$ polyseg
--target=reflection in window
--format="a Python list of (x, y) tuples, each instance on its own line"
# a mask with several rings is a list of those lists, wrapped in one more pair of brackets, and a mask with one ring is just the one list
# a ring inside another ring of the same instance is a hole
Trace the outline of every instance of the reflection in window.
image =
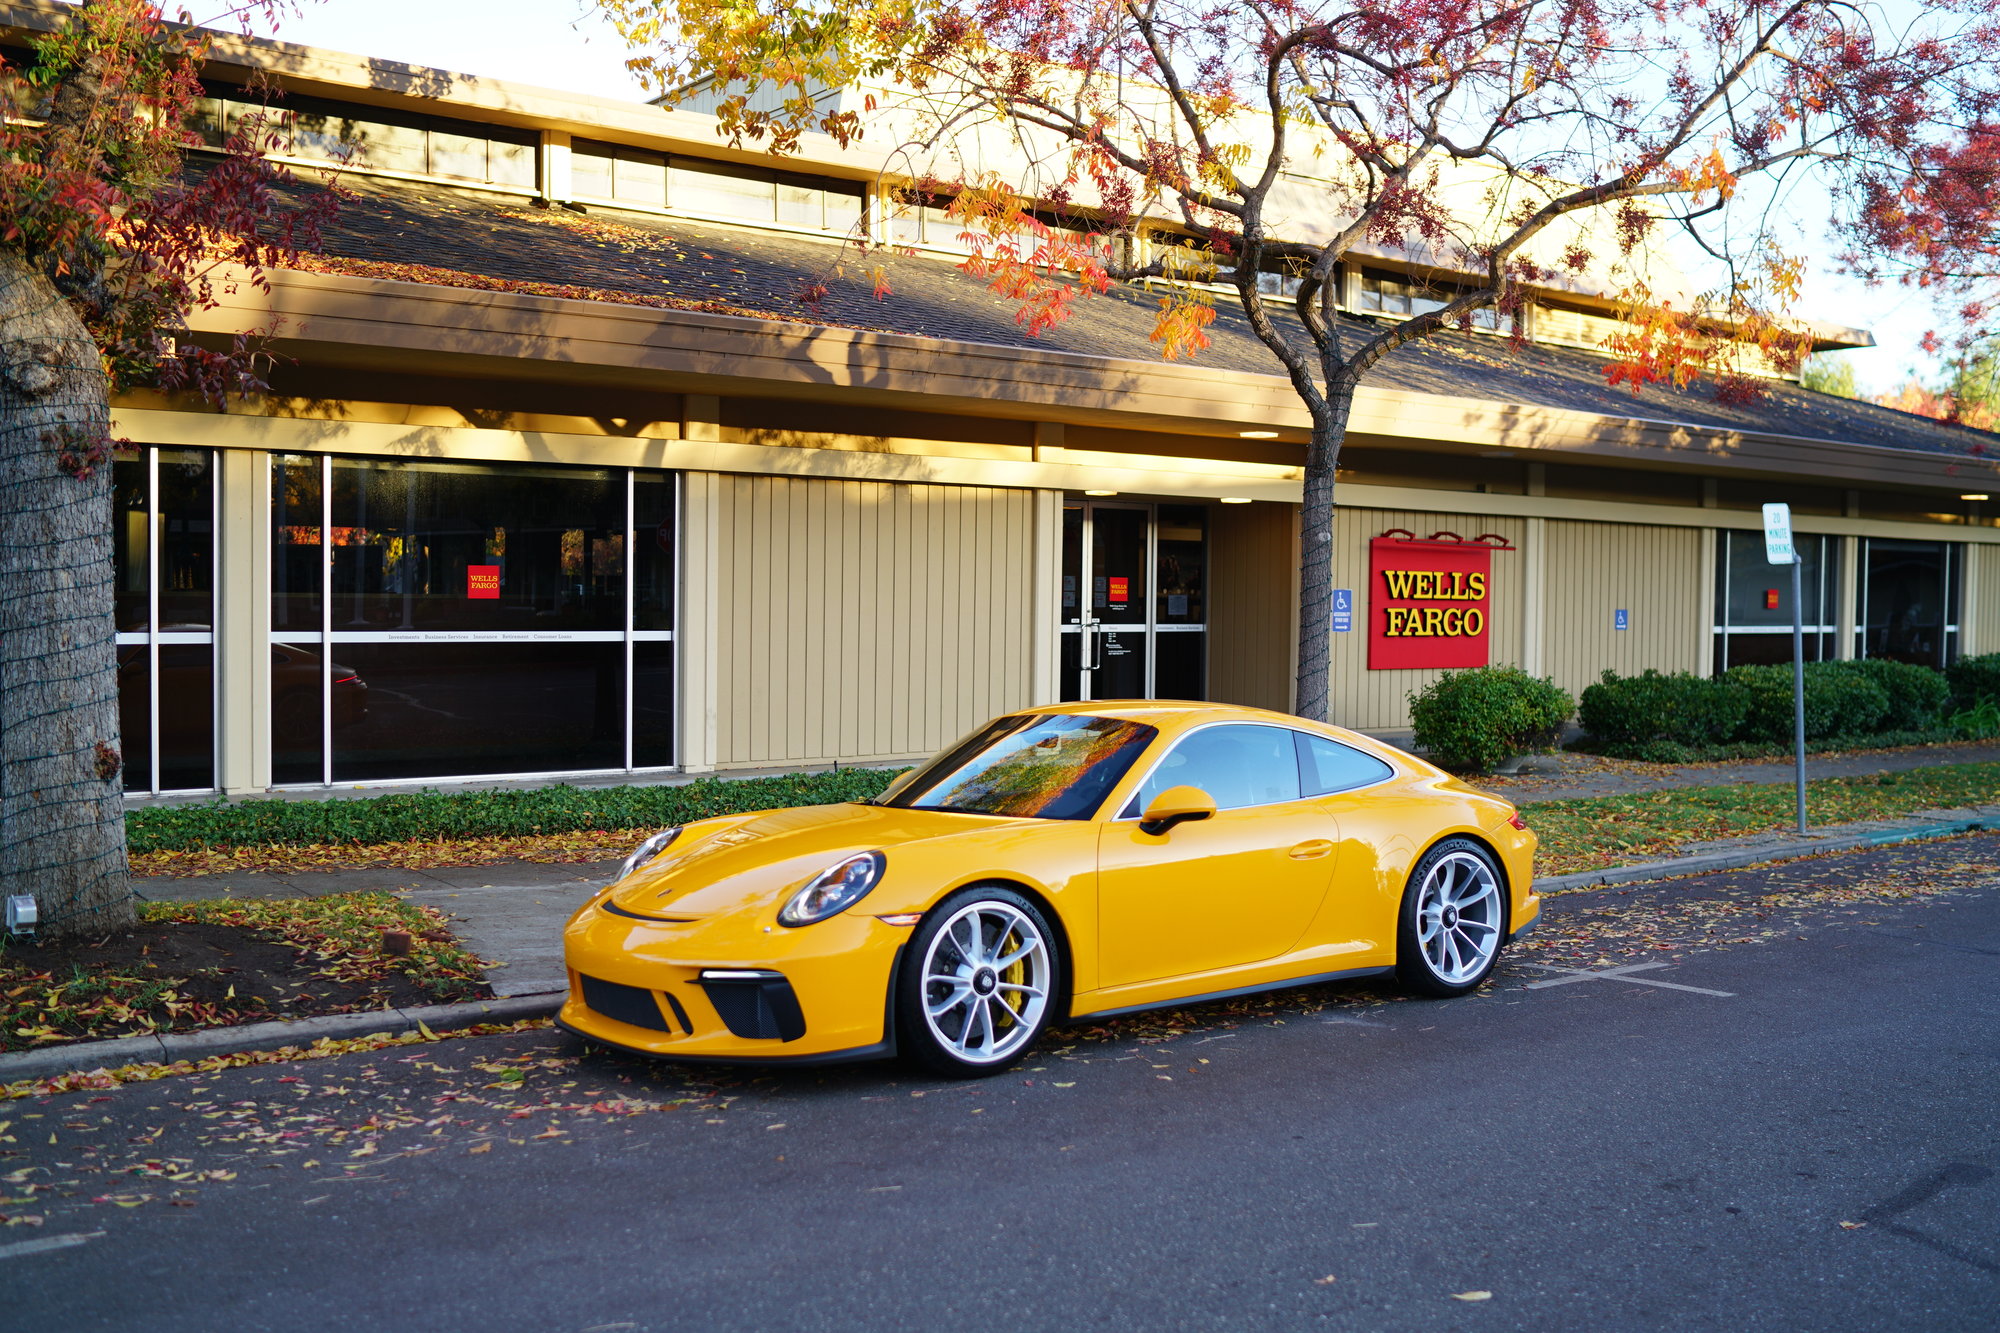
[[(1714, 664), (1717, 673), (1736, 665), (1789, 663), (1792, 659), (1791, 569), (1767, 563), (1761, 531), (1725, 531), (1718, 533)], [(1834, 657), (1839, 579), (1839, 539), (1818, 534), (1796, 534), (1795, 541), (1802, 560), (1804, 649), (1807, 660), (1825, 660)]]
[(1863, 538), (1860, 566), (1860, 615), (1857, 627), (1860, 656), (1885, 658), (1940, 668), (1955, 660), (1958, 652), (1958, 612), (1963, 548), (1960, 544)]
[[(1362, 311), (1404, 316), (1417, 316), (1441, 309), (1458, 294), (1450, 284), (1434, 285), (1410, 276), (1372, 268), (1362, 270), (1356, 292), (1356, 308)], [(1512, 332), (1514, 318), (1488, 306), (1472, 312), (1470, 322), (1474, 329), (1492, 332)]]
[(1263, 725), (1231, 724), (1203, 728), (1182, 739), (1148, 777), (1124, 814), (1135, 818), (1166, 789), (1182, 785), (1193, 786), (1208, 794), (1221, 810), (1299, 800), (1301, 796), (1299, 764), (1290, 729)]
[(333, 463), (332, 545), (333, 627), (336, 631), (440, 629), (623, 629), (623, 530), (626, 523), (622, 479), (605, 470), (337, 459)]
[(578, 139), (571, 147), (571, 190), (577, 197), (615, 200), (630, 205), (842, 233), (856, 229), (861, 217), (862, 187), (857, 183), (801, 176), (764, 167), (669, 155), (621, 145)]
[(889, 789), (878, 803), (894, 806), (1008, 816), (1059, 819), (1087, 819), (1157, 733), (1148, 725), (1114, 718), (1068, 715), (1027, 715), (1000, 719)]
[(117, 669), (124, 786), (128, 791), (201, 790), (214, 787), (214, 481), (211, 451), (124, 446), (113, 457), (113, 539)]
[(1395, 771), (1383, 760), (1323, 737), (1298, 731), (1296, 735), (1305, 796), (1321, 796), (1380, 782)]
[(212, 86), (211, 95), (195, 102), (189, 124), (207, 145), (219, 147), (239, 128), (278, 136), (277, 151), (283, 155), (339, 163), (372, 170), (533, 189), (537, 182), (536, 160), (540, 141), (538, 132), (429, 116), (393, 108), (363, 106), (291, 94), (266, 106), (233, 89)]

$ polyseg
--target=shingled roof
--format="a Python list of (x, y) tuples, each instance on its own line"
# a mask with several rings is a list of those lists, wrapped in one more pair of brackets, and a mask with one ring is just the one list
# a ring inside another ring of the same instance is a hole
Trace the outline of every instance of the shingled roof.
[[(882, 252), (867, 256), (830, 242), (752, 228), (598, 208), (585, 215), (467, 190), (349, 176), (338, 220), (326, 229), (324, 253), (303, 266), (421, 282), (468, 285), (754, 315), (986, 344), (1036, 348), (1098, 358), (1158, 360), (1151, 340), (1159, 296), (1129, 286), (1076, 304), (1074, 316), (1034, 337), (1016, 320), (1018, 306), (943, 258)], [(1400, 349), (1375, 366), (1367, 383), (1388, 388), (1685, 425), (1691, 428), (1799, 438), (1831, 444), (2000, 457), (2000, 436), (1778, 382), (1750, 404), (1718, 402), (1702, 383), (1681, 391), (1652, 384), (1637, 392), (1607, 384), (1604, 360), (1581, 350), (1535, 345), (1516, 348), (1499, 337), (1447, 333)], [(1225, 296), (1199, 363), (1251, 374), (1275, 376), (1276, 362)], [(870, 269), (884, 269), (890, 293), (878, 299)]]

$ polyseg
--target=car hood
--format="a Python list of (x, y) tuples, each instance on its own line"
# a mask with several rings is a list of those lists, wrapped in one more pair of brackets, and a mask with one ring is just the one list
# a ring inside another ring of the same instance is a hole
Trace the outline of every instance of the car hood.
[(885, 879), (896, 874), (895, 847), (938, 838), (988, 833), (1000, 827), (1038, 822), (849, 803), (769, 811), (674, 847), (615, 887), (609, 901), (630, 913), (687, 921), (731, 910), (769, 906), (772, 911), (811, 877), (852, 854), (880, 850), (887, 856)]

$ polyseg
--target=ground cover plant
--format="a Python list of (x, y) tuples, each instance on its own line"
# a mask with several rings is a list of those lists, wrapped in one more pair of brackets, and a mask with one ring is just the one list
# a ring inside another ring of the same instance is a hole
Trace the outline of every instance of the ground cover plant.
[[(1795, 816), (1794, 789), (1787, 783), (1659, 790), (1626, 795), (1542, 802), (1524, 807), (1524, 815), (1542, 842), (1537, 859), (1537, 874), (1564, 874), (1644, 861), (1672, 854), (1691, 842), (1789, 828)], [(1865, 776), (1816, 779), (1808, 783), (1808, 819), (1817, 825), (1886, 818), (1931, 809), (1989, 805), (2000, 799), (2000, 763), (1969, 763)]]
[(624, 856), (635, 840), (630, 834), (715, 816), (873, 798), (902, 770), (848, 769), (831, 772), (733, 780), (701, 779), (681, 785), (584, 788), (559, 785), (529, 790), (408, 792), (370, 798), (299, 801), (267, 799), (142, 808), (128, 814), (128, 832), (136, 875), (196, 875), (228, 871), (298, 871), (353, 866), (436, 866), (480, 864), (503, 860), (588, 861)]
[[(68, 1042), (488, 997), (480, 961), (454, 940), (439, 914), (383, 893), (353, 893), (301, 899), (145, 903), (137, 926), (130, 931), (34, 943), (12, 941), (0, 946), (0, 1052)], [(411, 938), (407, 956), (384, 951), (384, 931), (402, 932)]]

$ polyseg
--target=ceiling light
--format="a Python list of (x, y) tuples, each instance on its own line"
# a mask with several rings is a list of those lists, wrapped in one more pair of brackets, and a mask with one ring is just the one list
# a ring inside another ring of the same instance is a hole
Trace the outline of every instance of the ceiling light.
[(1965, 493), (1958, 496), (1962, 501), (1975, 502), (1988, 500), (1991, 497), (1986, 493)]
[(1115, 496), (1119, 493), (1115, 490), (1099, 489), (1091, 489), (1083, 491), (1084, 495), (1091, 497), (1108, 497)]
[(1239, 437), (1249, 439), (1273, 439), (1278, 438), (1280, 432), (1269, 430), (1245, 430), (1239, 432)]
[(1219, 502), (1223, 504), (1238, 505), (1252, 503), (1252, 499), (1248, 497), (1221, 497)]

